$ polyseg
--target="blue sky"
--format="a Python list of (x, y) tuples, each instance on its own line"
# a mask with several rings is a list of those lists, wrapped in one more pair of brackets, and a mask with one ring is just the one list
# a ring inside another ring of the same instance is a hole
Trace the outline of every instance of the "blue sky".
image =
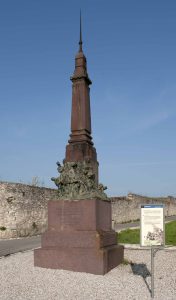
[(93, 137), (94, 143), (97, 150), (99, 163), (100, 182), (108, 186), (108, 194), (113, 196), (124, 195), (131, 192), (152, 196), (167, 195), (176, 195), (176, 141), (175, 137), (176, 123), (176, 1), (149, 0), (145, 1), (126, 0), (122, 1), (114, 0), (109, 1), (101, 0), (78, 1), (12, 0), (0, 1), (0, 134), (1, 138), (0, 149), (0, 180), (5, 181), (30, 183), (33, 177), (37, 175), (46, 186), (55, 187), (50, 178), (57, 175), (56, 161), (62, 161), (65, 154), (65, 149), (70, 132), (71, 94), (71, 84), (70, 77), (74, 70), (74, 58), (78, 48), (79, 26), (79, 10), (82, 9), (83, 21), (83, 47), (88, 63), (88, 72), (93, 83), (91, 87), (91, 101)]

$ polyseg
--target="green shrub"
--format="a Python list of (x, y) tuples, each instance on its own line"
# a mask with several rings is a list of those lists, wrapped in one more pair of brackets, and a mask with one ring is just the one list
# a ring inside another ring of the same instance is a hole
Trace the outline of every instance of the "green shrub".
[(123, 265), (127, 265), (132, 264), (132, 261), (128, 260), (129, 259), (124, 258), (122, 262)]
[(32, 224), (33, 229), (37, 229), (37, 225), (34, 221)]
[(4, 226), (0, 226), (0, 230), (3, 231), (5, 231), (7, 228)]

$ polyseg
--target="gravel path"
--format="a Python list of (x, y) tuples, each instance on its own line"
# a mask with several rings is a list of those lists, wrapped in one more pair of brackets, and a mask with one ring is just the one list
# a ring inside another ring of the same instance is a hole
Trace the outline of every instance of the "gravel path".
[[(0, 258), (0, 300), (51, 300), (55, 299), (60, 300), (96, 300), (116, 300), (131, 299), (138, 300), (150, 299), (150, 283), (151, 279), (150, 274), (150, 250), (133, 250), (125, 249), (125, 258), (132, 261), (134, 265), (121, 265), (114, 269), (104, 276), (60, 270), (42, 269), (44, 268), (34, 267), (33, 262), (33, 251), (19, 253), (6, 257)], [(176, 248), (168, 250), (164, 250), (158, 251), (155, 257), (155, 299), (164, 300), (176, 300)]]

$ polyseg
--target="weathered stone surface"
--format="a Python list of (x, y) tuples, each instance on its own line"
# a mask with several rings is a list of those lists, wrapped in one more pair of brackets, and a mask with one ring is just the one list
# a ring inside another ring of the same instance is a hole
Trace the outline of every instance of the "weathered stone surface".
[(57, 269), (58, 268), (80, 272), (87, 272), (95, 274), (103, 275), (122, 262), (124, 250), (122, 246), (117, 245), (116, 233), (112, 230), (111, 223), (111, 202), (93, 199), (85, 200), (69, 201), (62, 200), (58, 201), (48, 201), (48, 229), (42, 236), (42, 248), (34, 250), (34, 266)]
[(164, 210), (165, 216), (169, 216), (176, 215), (176, 198), (172, 197), (147, 197), (139, 195), (133, 194), (129, 194), (128, 196), (120, 197), (111, 197), (112, 211), (112, 219), (114, 224), (118, 223), (127, 222), (135, 220), (140, 219), (140, 210), (141, 204), (164, 204), (165, 208)]
[(70, 270), (78, 272), (83, 272), (90, 273), (98, 275), (103, 275), (115, 267), (119, 265), (123, 261), (124, 249), (122, 245), (115, 245), (99, 249), (93, 248), (64, 248), (43, 248), (35, 250), (34, 261), (34, 266), (39, 266), (44, 268), (59, 269)]
[[(35, 187), (28, 185), (17, 183), (12, 183), (0, 182), (0, 227), (5, 227), (7, 230), (0, 230), (0, 238), (7, 238), (25, 236), (39, 234), (45, 231), (47, 227), (47, 201), (51, 199), (56, 199), (58, 191), (54, 189)], [(163, 203), (165, 206), (165, 216), (176, 215), (176, 199), (172, 197), (154, 198), (150, 198), (132, 194), (130, 197), (116, 197), (110, 198), (112, 205), (112, 219), (114, 223), (129, 222), (127, 221), (135, 220), (140, 218), (140, 205), (144, 203)]]
[[(41, 187), (36, 187), (18, 183), (14, 183), (0, 182), (0, 228), (5, 226), (5, 230), (0, 230), (0, 238), (8, 238), (32, 235), (43, 233), (47, 228), (47, 203), (49, 199), (57, 200), (58, 190)], [(172, 197), (154, 198), (150, 198), (132, 194), (132, 195), (125, 197), (118, 197), (108, 198), (111, 200), (112, 212), (112, 217), (113, 223), (117, 223), (126, 222), (140, 218), (140, 205), (146, 203), (163, 203), (165, 206), (165, 216), (169, 216), (176, 215), (176, 199)]]
[(64, 230), (86, 230), (84, 231), (93, 230), (102, 230), (107, 231), (111, 230), (111, 205), (109, 201), (105, 201), (94, 199), (86, 199), (82, 200), (73, 200), (67, 201), (63, 200), (57, 201), (48, 201), (48, 229), (50, 230), (54, 229), (59, 231)]
[(18, 183), (14, 183), (0, 182), (0, 228), (5, 226), (5, 230), (0, 230), (0, 238), (6, 238), (26, 236), (30, 236), (39, 234), (45, 231), (47, 227), (47, 203), (49, 199), (56, 199), (56, 190), (47, 188), (37, 187), (22, 184)]
[(118, 244), (117, 243), (117, 236), (115, 232), (111, 230), (109, 231), (97, 230), (85, 231), (87, 230), (82, 231), (76, 230), (78, 231), (65, 231), (47, 230), (42, 236), (41, 244), (42, 248), (49, 247), (73, 247), (73, 248), (77, 247), (81, 248), (85, 247), (92, 248), (98, 248), (98, 245), (100, 248)]

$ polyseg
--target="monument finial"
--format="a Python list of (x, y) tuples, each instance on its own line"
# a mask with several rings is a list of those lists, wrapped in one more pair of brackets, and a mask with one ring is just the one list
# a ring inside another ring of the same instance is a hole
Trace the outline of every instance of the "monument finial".
[(83, 45), (82, 38), (82, 26), (81, 13), (81, 9), (80, 12), (80, 33), (79, 46), (79, 52), (82, 52), (82, 43)]

